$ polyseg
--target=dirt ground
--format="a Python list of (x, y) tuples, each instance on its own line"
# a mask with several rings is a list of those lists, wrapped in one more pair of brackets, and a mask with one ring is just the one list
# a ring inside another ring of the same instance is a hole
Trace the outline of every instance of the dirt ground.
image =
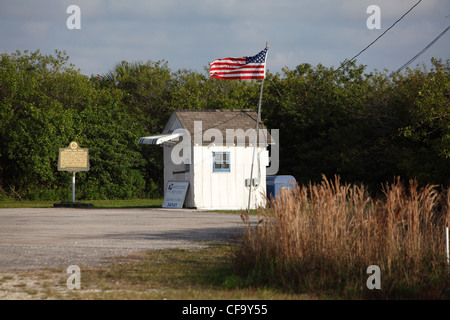
[(69, 276), (65, 271), (70, 265), (81, 265), (92, 266), (109, 264), (114, 260), (110, 257), (126, 256), (145, 250), (176, 248), (199, 248), (223, 241), (227, 241), (240, 235), (245, 226), (239, 214), (229, 214), (191, 210), (145, 209), (87, 209), (47, 208), (21, 209), (0, 209), (0, 300), (47, 299), (48, 296), (65, 298), (72, 291), (67, 288), (66, 282)]

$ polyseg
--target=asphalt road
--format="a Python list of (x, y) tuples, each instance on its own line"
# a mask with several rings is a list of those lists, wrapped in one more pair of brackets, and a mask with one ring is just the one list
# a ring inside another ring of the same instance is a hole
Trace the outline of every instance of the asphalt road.
[(226, 241), (242, 234), (244, 225), (239, 214), (230, 214), (192, 210), (156, 209), (88, 209), (58, 208), (22, 208), (18, 209), (0, 209), (0, 272), (18, 271), (48, 267), (67, 267), (71, 265), (95, 265), (111, 263), (111, 257), (124, 256), (142, 250), (177, 248), (198, 248), (214, 242)]

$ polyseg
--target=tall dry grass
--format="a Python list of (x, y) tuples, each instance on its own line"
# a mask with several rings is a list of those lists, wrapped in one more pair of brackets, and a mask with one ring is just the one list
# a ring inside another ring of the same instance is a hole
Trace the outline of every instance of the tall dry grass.
[[(408, 187), (397, 178), (393, 183), (384, 185), (382, 198), (373, 199), (363, 185), (342, 184), (338, 176), (331, 180), (324, 177), (321, 183), (298, 186), (292, 191), (282, 192), (280, 197), (271, 200), (271, 205), (266, 209), (259, 209), (260, 221), (257, 227), (250, 227), (246, 230), (242, 244), (236, 254), (236, 265), (239, 271), (254, 281), (274, 284), (295, 290), (306, 290), (345, 297), (426, 298), (450, 298), (450, 281), (445, 260), (445, 226), (450, 224), (450, 190), (439, 193), (433, 185), (419, 188), (417, 182), (410, 181)], [(369, 290), (366, 286), (366, 268), (371, 265), (378, 265), (381, 270), (381, 290)]]

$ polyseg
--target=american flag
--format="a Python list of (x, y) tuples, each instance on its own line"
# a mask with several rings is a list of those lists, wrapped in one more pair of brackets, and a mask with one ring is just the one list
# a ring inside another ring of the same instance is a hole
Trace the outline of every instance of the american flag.
[(266, 48), (255, 56), (236, 58), (230, 58), (218, 59), (210, 63), (210, 70), (209, 72), (210, 78), (212, 77), (220, 79), (265, 79), (265, 75), (266, 55), (269, 48)]

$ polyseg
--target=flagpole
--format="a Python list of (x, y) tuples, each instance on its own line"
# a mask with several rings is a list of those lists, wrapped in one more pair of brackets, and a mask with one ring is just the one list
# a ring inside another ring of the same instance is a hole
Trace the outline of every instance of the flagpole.
[[(253, 174), (254, 160), (258, 144), (259, 132), (259, 124), (261, 120), (261, 110), (262, 98), (265, 75), (266, 70), (264, 70), (264, 78), (263, 78), (261, 83), (259, 100), (258, 105), (258, 111), (257, 120), (256, 133), (255, 142), (252, 159), (250, 176), (249, 187), (249, 194), (248, 203), (247, 214), (249, 213), (251, 200)], [(267, 53), (266, 53), (264, 66), (266, 67)], [(267, 41), (266, 43), (266, 50), (269, 46)]]

